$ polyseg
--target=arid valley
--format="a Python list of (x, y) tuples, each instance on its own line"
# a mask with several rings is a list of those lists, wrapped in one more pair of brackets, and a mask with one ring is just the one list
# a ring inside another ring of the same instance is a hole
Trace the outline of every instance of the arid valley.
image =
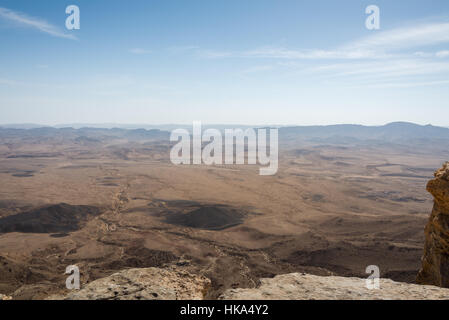
[(293, 272), (305, 272), (309, 274), (367, 277), (364, 269), (369, 265), (378, 265), (383, 278), (413, 283), (421, 265), (425, 225), (432, 207), (432, 196), (425, 191), (426, 182), (449, 156), (448, 129), (402, 123), (378, 127), (345, 126), (281, 128), (279, 138), (279, 170), (275, 176), (260, 176), (256, 165), (175, 165), (170, 162), (169, 132), (160, 130), (72, 128), (0, 129), (0, 292), (16, 299), (40, 299), (65, 291), (65, 267), (76, 264), (80, 269), (82, 286), (94, 280), (128, 268), (160, 267), (169, 268), (173, 266), (212, 279), (206, 298), (215, 299), (228, 288), (256, 288), (260, 279)]

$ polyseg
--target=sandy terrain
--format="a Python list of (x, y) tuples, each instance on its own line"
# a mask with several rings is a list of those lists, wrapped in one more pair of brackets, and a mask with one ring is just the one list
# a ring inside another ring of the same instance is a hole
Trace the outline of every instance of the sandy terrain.
[(36, 139), (28, 137), (3, 137), (0, 146), (0, 276), (0, 292), (21, 299), (42, 298), (65, 290), (65, 267), (74, 264), (80, 268), (82, 285), (126, 268), (153, 267), (175, 264), (192, 273), (206, 276), (213, 281), (208, 298), (216, 298), (228, 288), (251, 288), (258, 284), (259, 279), (292, 272), (306, 272), (310, 274), (366, 277), (365, 267), (374, 264), (380, 267), (382, 277), (413, 283), (420, 265), (424, 238), (423, 229), (432, 206), (432, 197), (424, 191), (426, 182), (448, 157), (448, 152), (429, 146), (426, 151), (412, 146), (384, 144), (288, 142), (281, 145), (279, 171), (276, 176), (259, 176), (258, 166), (207, 166), (203, 165), (175, 166), (169, 162), (169, 144), (161, 139), (142, 140), (99, 138), (72, 139), (62, 136)]

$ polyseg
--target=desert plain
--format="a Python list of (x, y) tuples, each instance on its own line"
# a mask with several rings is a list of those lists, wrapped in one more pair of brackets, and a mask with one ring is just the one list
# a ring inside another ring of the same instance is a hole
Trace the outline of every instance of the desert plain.
[(46, 128), (25, 130), (0, 128), (0, 293), (11, 295), (14, 299), (42, 299), (52, 294), (65, 292), (66, 266), (77, 265), (81, 273), (81, 285), (127, 268), (176, 266), (211, 279), (212, 285), (206, 298), (215, 299), (228, 288), (254, 288), (260, 279), (293, 272), (306, 272), (310, 274), (367, 277), (365, 270), (368, 265), (377, 265), (383, 278), (413, 283), (420, 267), (424, 240), (423, 230), (432, 207), (432, 198), (425, 190), (426, 183), (449, 156), (448, 141), (433, 137), (424, 139), (406, 139), (396, 133), (423, 129), (394, 123), (387, 138), (383, 136), (352, 138), (352, 133), (305, 135), (292, 129), (280, 129), (278, 173), (272, 176), (260, 176), (258, 165), (174, 165), (169, 158), (171, 144), (168, 139), (169, 132), (156, 130)]

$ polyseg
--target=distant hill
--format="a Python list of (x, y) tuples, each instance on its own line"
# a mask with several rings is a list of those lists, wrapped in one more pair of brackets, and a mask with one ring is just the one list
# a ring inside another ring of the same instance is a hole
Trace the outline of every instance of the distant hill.
[(39, 124), (27, 123), (23, 123), (21, 124), (0, 124), (0, 128), (19, 129), (30, 129), (46, 127), (51, 127), (49, 126)]
[(17, 136), (38, 138), (43, 137), (55, 137), (60, 136), (66, 138), (71, 138), (81, 142), (93, 142), (98, 139), (107, 138), (125, 138), (131, 140), (138, 140), (157, 139), (164, 140), (169, 138), (169, 132), (156, 129), (147, 130), (145, 129), (126, 129), (114, 128), (110, 129), (98, 128), (85, 128), (75, 129), (70, 127), (66, 128), (42, 127), (26, 129), (6, 128), (0, 126), (0, 137), (13, 137)]
[[(374, 141), (398, 143), (413, 143), (417, 142), (426, 143), (440, 141), (449, 143), (449, 128), (427, 125), (421, 125), (405, 122), (394, 122), (381, 126), (366, 126), (354, 124), (349, 124), (314, 126), (303, 126), (279, 127), (279, 137), (281, 142), (294, 142), (298, 140), (308, 140), (335, 143), (365, 141)], [(78, 128), (68, 127), (57, 127), (41, 126), (30, 124), (14, 125), (0, 126), (0, 137), (24, 136), (29, 137), (49, 137), (62, 136), (66, 138), (75, 139), (80, 142), (91, 143), (99, 139), (120, 138), (131, 140), (169, 140), (170, 131), (177, 128), (183, 128), (191, 131), (192, 126), (162, 125), (158, 127), (166, 129), (140, 128), (126, 128), (82, 127)], [(210, 128), (216, 128), (222, 131), (226, 128), (247, 128), (251, 126), (227, 125), (204, 125), (203, 130)]]
[(288, 139), (297, 138), (312, 139), (310, 138), (329, 140), (375, 140), (396, 142), (401, 141), (439, 139), (449, 139), (449, 128), (426, 125), (418, 125), (413, 123), (403, 122), (394, 122), (381, 126), (368, 126), (348, 124), (321, 126), (308, 126), (284, 127), (279, 129), (280, 138)]

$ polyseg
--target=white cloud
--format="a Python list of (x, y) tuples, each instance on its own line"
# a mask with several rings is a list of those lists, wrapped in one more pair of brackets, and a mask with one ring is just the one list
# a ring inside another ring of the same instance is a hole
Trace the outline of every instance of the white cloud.
[(443, 50), (445, 51), (440, 51), (436, 53), (436, 56), (439, 58), (444, 58), (449, 57), (449, 50)]
[(13, 80), (0, 78), (0, 85), (3, 85), (14, 86), (22, 84), (18, 82)]
[(387, 82), (375, 84), (367, 84), (363, 85), (363, 87), (374, 88), (410, 88), (414, 87), (433, 86), (447, 85), (449, 84), (449, 80), (440, 80), (439, 81), (435, 81), (413, 82)]
[(254, 66), (247, 69), (242, 72), (247, 73), (255, 73), (259, 72), (268, 71), (273, 69), (273, 66), (269, 65), (261, 65), (259, 66)]
[(419, 52), (415, 52), (413, 55), (418, 57), (425, 58), (433, 57), (434, 56), (433, 54), (428, 52), (418, 51)]
[(29, 16), (9, 9), (0, 7), (0, 17), (7, 20), (12, 21), (20, 25), (33, 28), (56, 37), (65, 38), (74, 40), (78, 39), (73, 35), (65, 33), (62, 29), (49, 23), (44, 20), (34, 17)]
[(449, 72), (449, 63), (442, 62), (426, 61), (414, 59), (395, 59), (390, 61), (378, 61), (355, 63), (351, 62), (347, 63), (341, 63), (310, 68), (308, 72), (324, 72), (330, 76), (336, 77), (343, 76), (371, 76), (394, 77), (417, 75), (448, 74)]
[(322, 83), (358, 88), (403, 88), (444, 85), (448, 85), (449, 81), (446, 75), (449, 74), (449, 63), (435, 60), (421, 59), (392, 59), (390, 60), (368, 61), (350, 61), (305, 68), (301, 69), (302, 75), (310, 79), (321, 80)]
[(385, 54), (380, 55), (379, 53), (369, 50), (326, 50), (316, 49), (298, 50), (294, 50), (283, 48), (273, 48), (267, 47), (265, 48), (261, 48), (244, 52), (241, 54), (243, 57), (266, 58), (289, 59), (351, 59), (374, 58), (383, 58), (388, 56)]
[(445, 22), (441, 23), (431, 23), (399, 28), (386, 31), (379, 32), (373, 35), (354, 42), (341, 48), (345, 50), (363, 50), (386, 51), (434, 45), (449, 42), (449, 22)]
[(288, 59), (292, 60), (297, 59), (349, 59), (372, 58), (381, 58), (378, 53), (367, 50), (350, 51), (336, 50), (309, 49), (299, 50), (289, 49), (281, 47), (263, 47), (250, 50), (237, 52), (227, 51), (204, 50), (199, 52), (199, 55), (204, 58), (228, 58), (232, 57), (243, 58), (256, 58), (279, 59)]
[(199, 47), (195, 45), (184, 45), (182, 46), (173, 46), (168, 48), (168, 52), (169, 51), (172, 53), (181, 53), (185, 52), (199, 49)]
[(151, 52), (152, 51), (140, 48), (133, 48), (128, 51), (134, 54), (140, 54), (138, 55), (146, 54), (150, 54)]
[(234, 52), (224, 51), (205, 50), (199, 50), (201, 51), (197, 51), (197, 54), (202, 57), (205, 58), (227, 58), (236, 56), (238, 54)]
[[(202, 56), (209, 58), (223, 58), (276, 59), (279, 69), (303, 77), (308, 77), (331, 82), (334, 78), (339, 83), (346, 82), (351, 85), (357, 83), (362, 86), (411, 87), (441, 85), (447, 85), (449, 81), (445, 81), (445, 75), (449, 74), (449, 63), (435, 59), (449, 57), (449, 50), (437, 51), (419, 51), (423, 48), (449, 43), (449, 22), (431, 23), (416, 25), (383, 31), (378, 31), (367, 37), (359, 39), (328, 49), (291, 49), (283, 47), (262, 47), (244, 51), (202, 51)], [(268, 70), (270, 67), (262, 66), (245, 69), (246, 73)], [(336, 60), (332, 64), (328, 63), (329, 60)], [(309, 60), (315, 60), (311, 66)]]
[[(423, 24), (414, 27), (400, 28), (379, 32), (372, 36), (357, 40), (332, 50), (318, 49), (293, 50), (284, 48), (262, 48), (244, 52), (240, 55), (249, 57), (264, 58), (297, 59), (381, 59), (395, 56), (391, 52), (400, 49), (406, 49), (410, 48), (434, 45), (449, 42), (449, 23), (431, 23), (423, 25)], [(449, 51), (440, 51), (435, 56), (442, 57), (449, 56)], [(424, 57), (430, 55), (419, 50), (415, 55)]]
[[(430, 23), (378, 32), (371, 36), (360, 39), (332, 49), (289, 49), (281, 47), (264, 47), (251, 50), (235, 52), (223, 51), (202, 51), (200, 56), (208, 58), (224, 58), (231, 57), (247, 58), (296, 59), (318, 59), (322, 60), (329, 59), (379, 59), (392, 58), (402, 56), (397, 51), (401, 49), (407, 49), (435, 45), (449, 42), (449, 22), (441, 23)], [(419, 51), (414, 53), (414, 56), (427, 57), (434, 55)], [(446, 57), (449, 53), (448, 51), (441, 51), (435, 55), (439, 57)]]

